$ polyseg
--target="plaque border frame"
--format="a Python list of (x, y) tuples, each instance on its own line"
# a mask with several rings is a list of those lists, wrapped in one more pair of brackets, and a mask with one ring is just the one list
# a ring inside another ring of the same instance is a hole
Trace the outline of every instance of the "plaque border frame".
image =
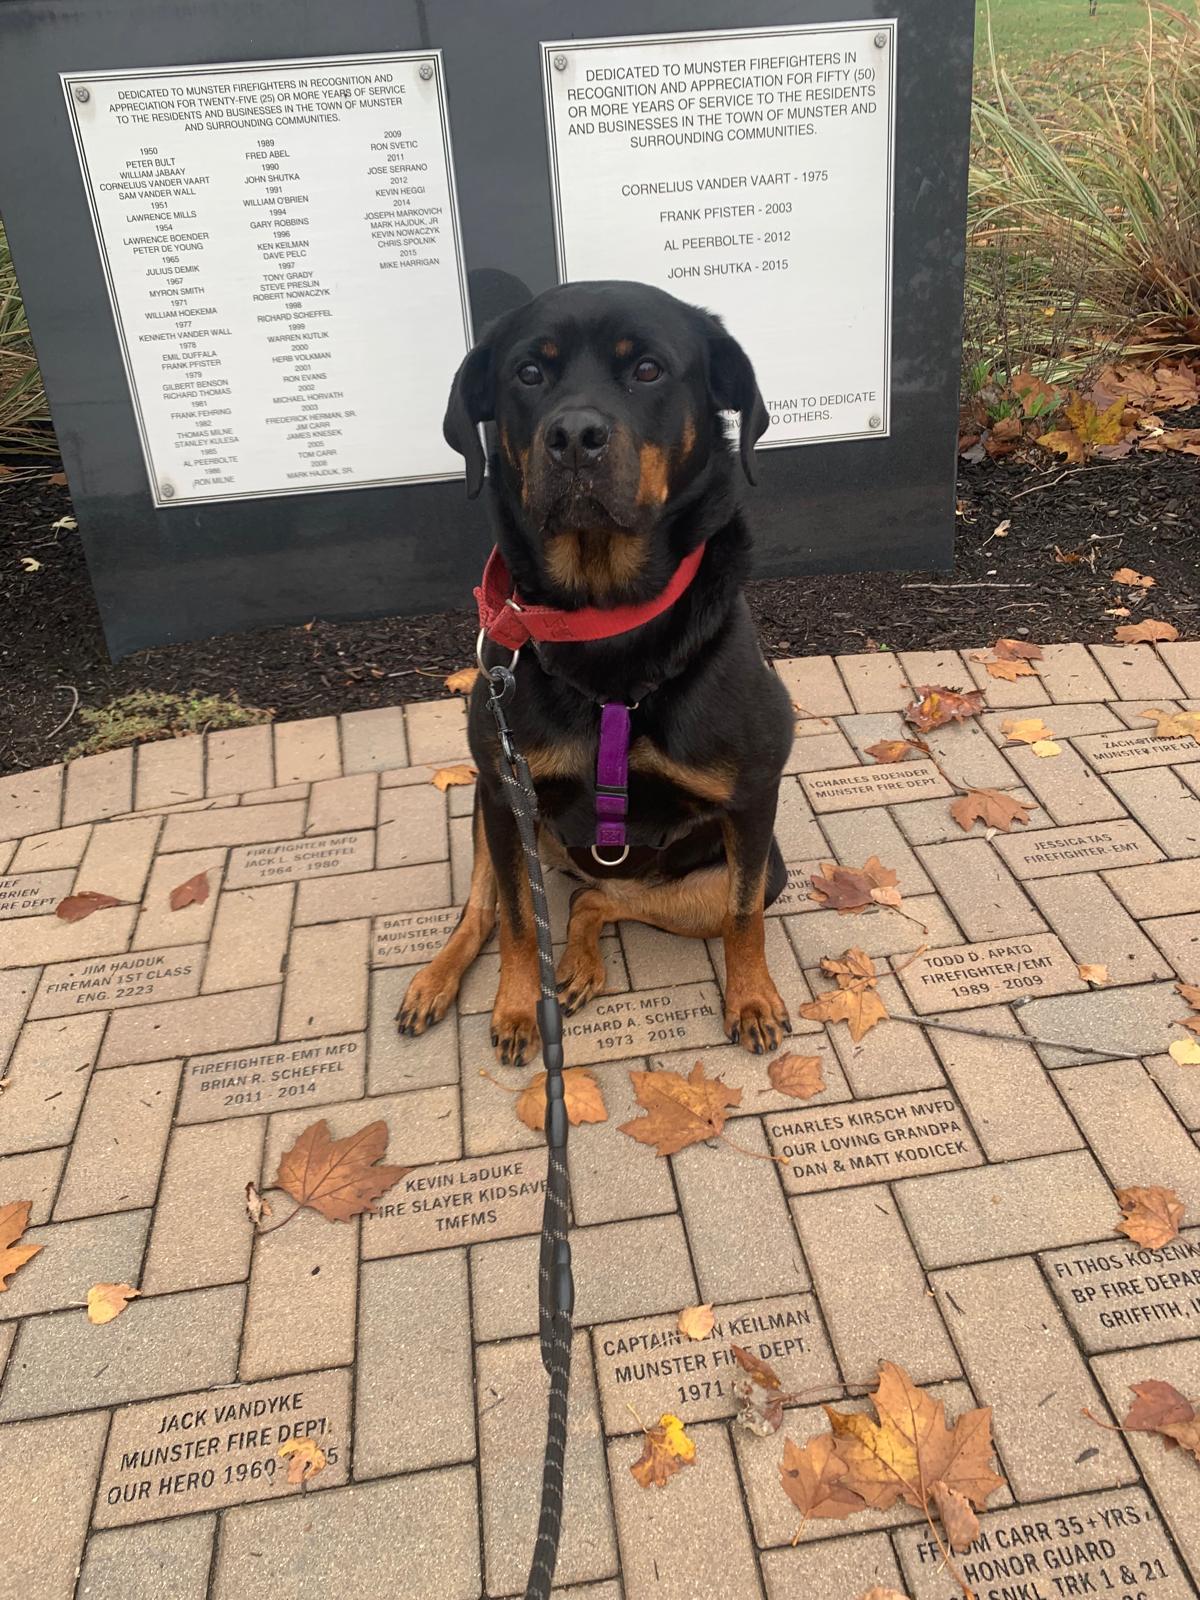
[(708, 30), (674, 31), (539, 42), (542, 73), (548, 171), (556, 269), (560, 285), (571, 281), (566, 274), (566, 247), (562, 222), (558, 146), (552, 108), (553, 54), (633, 45), (702, 40), (718, 44), (726, 40), (813, 33), (888, 32), (887, 131), (884, 292), (885, 302), (882, 402), (882, 425), (878, 428), (798, 439), (772, 441), (767, 433), (758, 443), (757, 450), (787, 449), (851, 441), (879, 440), (891, 437), (892, 413), (892, 388), (897, 80), (896, 58), (899, 35), (898, 17), (871, 20), (809, 23)]
[(164, 510), (221, 502), (226, 503), (320, 493), (463, 480), (464, 470), (376, 477), (227, 493), (162, 496), (163, 474), (157, 472), (131, 358), (78, 117), (74, 88), (102, 81), (182, 77), (233, 72), (293, 71), (297, 68), (397, 62), (428, 62), (433, 66), (443, 153), (446, 166), (457, 284), (464, 336), (463, 357), (475, 343), (454, 164), (443, 53), (440, 48), (421, 50), (181, 65), (154, 69), (102, 69), (94, 72), (72, 71), (59, 73), (81, 176), (146, 471), (154, 508)]

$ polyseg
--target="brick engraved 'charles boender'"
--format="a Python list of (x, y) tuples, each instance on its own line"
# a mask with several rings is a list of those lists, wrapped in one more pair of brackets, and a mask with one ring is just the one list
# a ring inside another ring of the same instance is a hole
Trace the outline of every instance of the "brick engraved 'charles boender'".
[(946, 1012), (1010, 1001), (1016, 998), (1078, 991), (1088, 987), (1058, 937), (1051, 934), (1030, 934), (929, 951), (912, 961), (898, 963), (900, 980), (918, 1013)]
[[(1061, 1596), (1111, 1596), (1113, 1600), (1136, 1600), (1139, 1595), (1153, 1595), (1154, 1600), (1189, 1600), (1196, 1594), (1171, 1545), (1158, 1516), (1142, 1488), (1130, 1487), (1042, 1502), (1028, 1509), (1006, 1508), (980, 1517), (980, 1535), (965, 1555), (954, 1558), (972, 1592), (1007, 1600), (1057, 1600)], [(895, 1537), (906, 1579), (906, 1588), (915, 1600), (951, 1600), (962, 1591), (945, 1570), (944, 1552), (924, 1525), (900, 1530)]]
[(23, 873), (0, 877), (0, 920), (51, 913), (60, 900), (70, 894), (75, 874), (74, 869), (65, 869)]
[(1151, 1252), (1124, 1240), (1069, 1248), (1044, 1255), (1041, 1260), (1049, 1281), (1065, 1313), (1089, 1353), (1196, 1337), (1200, 1332), (1200, 1229), (1187, 1229), (1165, 1247)]
[(790, 1163), (781, 1169), (786, 1192), (801, 1194), (979, 1165), (983, 1159), (956, 1097), (948, 1091), (937, 1089), (927, 1092), (816, 1107), (812, 1109), (767, 1116), (764, 1121), (772, 1149)]
[(99, 1482), (94, 1525), (105, 1528), (297, 1493), (287, 1482), (287, 1460), (278, 1456), (279, 1447), (291, 1440), (313, 1439), (327, 1455), (319, 1482), (327, 1488), (347, 1481), (350, 1385), (348, 1370), (330, 1370), (252, 1384), (191, 1393), (129, 1406), (115, 1413)]
[(854, 767), (802, 775), (801, 783), (814, 811), (820, 813), (877, 805), (885, 805), (952, 794), (952, 789), (930, 762), (910, 761), (899, 764)]
[(457, 907), (387, 915), (376, 918), (373, 925), (371, 962), (373, 966), (405, 966), (422, 964), (432, 959), (442, 947), (459, 920), (461, 913)]
[(176, 1121), (186, 1124), (324, 1104), (362, 1095), (366, 1056), (364, 1033), (352, 1033), (190, 1058), (184, 1069), (182, 1090)]
[(199, 944), (94, 958), (47, 967), (30, 1010), (30, 1018), (69, 1015), (192, 997), (198, 994), (206, 946)]
[(360, 831), (244, 845), (233, 849), (225, 886), (230, 889), (318, 877), (369, 869), (374, 865), (374, 830)]
[(646, 1055), (658, 1051), (688, 1050), (725, 1042), (722, 999), (715, 983), (697, 982), (658, 992), (635, 991), (627, 995), (605, 995), (592, 1002), (579, 1016), (565, 1025), (565, 1049), (568, 1065), (580, 1065)]
[(1086, 871), (1093, 872), (1160, 861), (1164, 859), (1164, 854), (1136, 822), (1119, 819), (1107, 822), (1048, 828), (1026, 836), (1011, 835), (995, 839), (993, 843), (1017, 877), (1023, 879)]
[(547, 1154), (545, 1148), (467, 1159), (413, 1169), (377, 1201), (377, 1209), (365, 1214), (361, 1251), (366, 1259), (409, 1254), (534, 1233), (540, 1228), (547, 1169)]
[(645, 1419), (669, 1410), (690, 1423), (733, 1415), (739, 1407), (732, 1385), (741, 1370), (729, 1346), (736, 1344), (774, 1367), (786, 1392), (802, 1391), (813, 1399), (839, 1394), (841, 1385), (814, 1296), (806, 1293), (714, 1308), (716, 1323), (709, 1337), (696, 1341), (678, 1332), (677, 1316), (661, 1316), (598, 1327), (593, 1330), (599, 1388), (607, 1433), (637, 1432), (635, 1412)]

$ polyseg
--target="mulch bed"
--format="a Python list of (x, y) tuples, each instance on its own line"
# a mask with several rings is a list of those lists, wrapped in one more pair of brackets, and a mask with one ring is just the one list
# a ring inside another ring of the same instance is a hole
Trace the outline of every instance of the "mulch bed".
[[(1120, 619), (1103, 614), (1115, 605), (1172, 622), (1184, 638), (1200, 637), (1200, 462), (1187, 456), (1137, 455), (1119, 462), (1037, 472), (1008, 462), (961, 466), (957, 549), (954, 573), (821, 575), (752, 583), (748, 595), (768, 655), (977, 647), (1002, 634), (1046, 642), (1110, 640)], [(475, 621), (470, 612), (276, 628), (141, 652), (115, 664), (108, 659), (78, 535), (51, 525), (71, 511), (68, 490), (48, 482), (54, 463), (40, 476), (0, 481), (0, 772), (57, 762), (80, 737), (75, 718), (54, 732), (71, 707), (73, 687), (83, 706), (100, 706), (135, 689), (237, 695), (243, 704), (271, 708), (282, 721), (444, 695), (443, 676), (473, 660)], [(1123, 565), (1157, 579), (1151, 591), (1116, 589), (1109, 575)], [(1056, 562), (1054, 547), (1086, 557), (1071, 566)], [(27, 574), (20, 558), (38, 559), (41, 569)], [(1003, 537), (992, 531), (1007, 518), (1012, 524)]]

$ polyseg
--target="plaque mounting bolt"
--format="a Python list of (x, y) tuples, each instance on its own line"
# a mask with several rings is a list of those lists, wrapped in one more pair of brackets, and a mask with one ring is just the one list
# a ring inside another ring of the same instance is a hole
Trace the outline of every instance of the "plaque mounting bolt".
[(883, 48), (887, 45), (889, 37), (888, 33), (884, 31), (879, 31), (874, 36), (874, 43), (876, 47)]
[(174, 486), (169, 483), (163, 483), (160, 487), (160, 494), (163, 499), (169, 499), (173, 498), (176, 492)]
[(873, 430), (879, 430), (882, 426), (882, 417), (878, 414), (872, 414), (869, 418), (869, 427)]
[(558, 53), (553, 58), (553, 65), (555, 69), (560, 72), (566, 70), (568, 63), (568, 59), (566, 55), (562, 53)]
[(79, 85), (74, 88), (74, 96), (79, 103), (87, 103), (90, 99), (90, 92), (86, 86)]
[(434, 72), (433, 66), (429, 63), (423, 63), (419, 68), (419, 77), (424, 81), (428, 81), (433, 78)]

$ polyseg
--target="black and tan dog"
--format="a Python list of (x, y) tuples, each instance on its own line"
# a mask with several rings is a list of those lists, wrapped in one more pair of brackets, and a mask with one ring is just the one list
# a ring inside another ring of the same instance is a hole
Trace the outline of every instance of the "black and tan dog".
[[(739, 502), (740, 471), (753, 482), (753, 446), (769, 424), (750, 361), (716, 318), (656, 289), (630, 282), (567, 284), (504, 316), (466, 357), (455, 378), (444, 425), (445, 438), (466, 458), (468, 493), (479, 493), (485, 468), (477, 424), (494, 420), (497, 444), (487, 473), (496, 537), (522, 603), (572, 610), (645, 603), (660, 595), (688, 556), (704, 546), (695, 576), (675, 602), (650, 621), (611, 638), (525, 647), (519, 657), (509, 720), (536, 782), (544, 860), (575, 872), (586, 882), (573, 899), (558, 984), (566, 1011), (576, 1010), (604, 986), (601, 931), (624, 918), (692, 937), (724, 939), (726, 1032), (750, 1051), (774, 1049), (791, 1024), (765, 961), (763, 911), (784, 887), (785, 871), (773, 830), (781, 772), (791, 748), (793, 720), (784, 686), (764, 663), (741, 588), (749, 566), (750, 540)], [(537, 1044), (538, 961), (530, 895), (517, 832), (499, 776), (500, 753), (481, 678), (469, 704), (469, 740), (479, 775), (474, 822), (474, 865), (468, 902), (446, 946), (414, 979), (398, 1013), (400, 1032), (418, 1034), (444, 1016), (499, 913), (501, 966), (491, 1034), (502, 1063), (520, 1065)], [(620, 701), (632, 707), (628, 767), (628, 857), (610, 871), (592, 859), (600, 705)], [(740, 412), (740, 451), (728, 443), (721, 412)], [(507, 662), (510, 653), (488, 644), (485, 662)]]

